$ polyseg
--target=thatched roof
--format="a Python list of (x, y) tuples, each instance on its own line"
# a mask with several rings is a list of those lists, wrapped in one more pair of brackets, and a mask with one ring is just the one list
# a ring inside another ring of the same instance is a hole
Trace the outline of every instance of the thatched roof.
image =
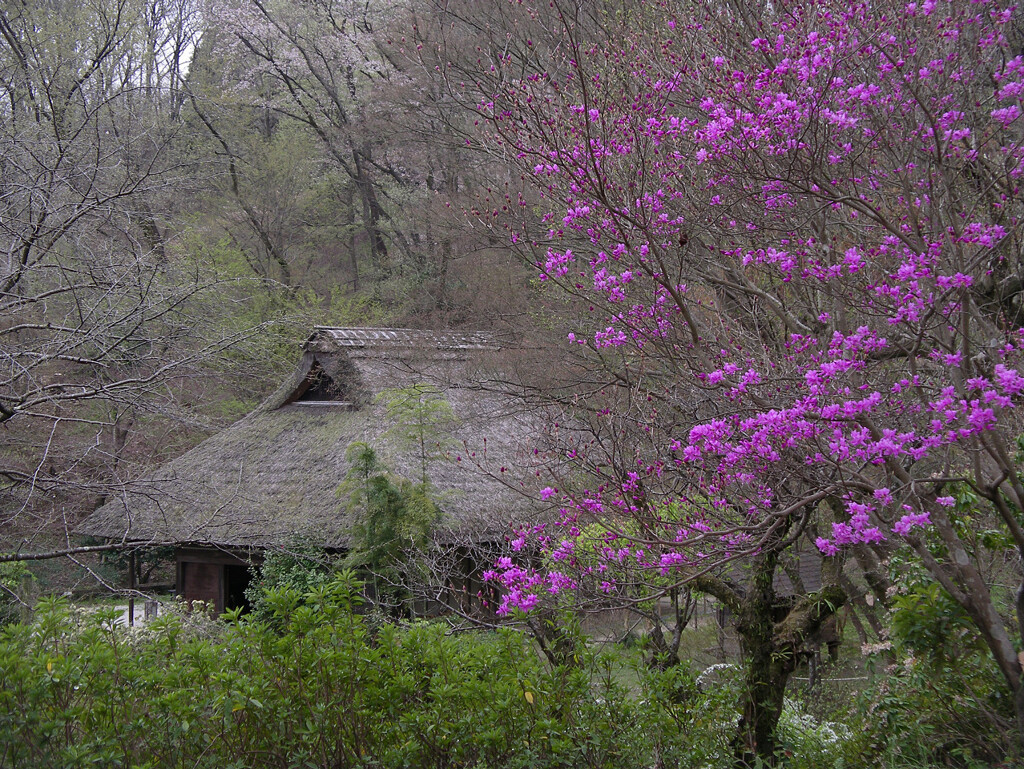
[(418, 481), (423, 467), (419, 456), (394, 436), (394, 424), (377, 395), (419, 384), (435, 388), (449, 403), (455, 419), (443, 437), (443, 455), (429, 462), (426, 469), (444, 512), (438, 537), (488, 539), (503, 535), (511, 521), (526, 521), (531, 511), (530, 497), (481, 471), (481, 464), (514, 485), (524, 474), (515, 470), (528, 462), (530, 436), (535, 432), (521, 402), (486, 387), (499, 345), (487, 334), (384, 329), (318, 328), (303, 347), (303, 357), (293, 377), (254, 412), (163, 467), (100, 508), (77, 529), (81, 534), (128, 541), (194, 543), (244, 547), (283, 544), (298, 534), (327, 546), (345, 546), (353, 521), (337, 491), (349, 469), (345, 451), (356, 440), (370, 444), (393, 473)]

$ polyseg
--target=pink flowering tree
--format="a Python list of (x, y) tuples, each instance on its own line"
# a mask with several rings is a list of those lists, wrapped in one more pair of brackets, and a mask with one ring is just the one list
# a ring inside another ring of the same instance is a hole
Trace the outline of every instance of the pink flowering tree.
[[(1024, 732), (1024, 687), (1018, 651), (1024, 641), (1024, 588), (1012, 608), (999, 605), (952, 505), (955, 490), (969, 486), (1024, 554), (1024, 488), (1014, 456), (1020, 425), (1024, 328), (1021, 198), (1024, 73), (1014, 9), (1003, 2), (783, 2), (758, 10), (743, 2), (665, 2), (652, 9), (631, 3), (561, 13), (561, 38), (549, 67), (512, 69), (480, 85), (488, 145), (516, 159), (525, 185), (504, 200), (512, 241), (535, 261), (541, 279), (560, 295), (577, 298), (586, 312), (566, 342), (607, 375), (604, 384), (581, 397), (599, 434), (632, 436), (627, 446), (598, 439), (573, 448), (572, 460), (591, 480), (582, 490), (545, 492), (561, 509), (561, 525), (523, 533), (545, 550), (548, 569), (506, 559), (494, 575), (506, 588), (505, 609), (528, 609), (542, 598), (589, 580), (614, 595), (616, 567), (624, 561), (713, 593), (735, 611), (750, 670), (736, 752), (740, 763), (773, 758), (773, 735), (795, 646), (845, 600), (835, 585), (801, 598), (781, 621), (768, 615), (777, 560), (809, 526), (818, 526), (816, 545), (837, 569), (844, 554), (907, 546), (972, 620), (1013, 696), (1019, 743)], [(739, 559), (753, 566), (745, 588), (730, 583), (720, 566)], [(610, 532), (597, 546), (579, 540), (584, 523), (597, 518)], [(537, 192), (544, 221), (540, 233), (531, 222)]]

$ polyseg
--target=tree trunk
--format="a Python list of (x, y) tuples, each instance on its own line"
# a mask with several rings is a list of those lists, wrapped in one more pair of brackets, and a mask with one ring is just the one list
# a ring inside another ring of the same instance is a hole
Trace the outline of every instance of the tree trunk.
[(785, 690), (794, 665), (794, 659), (777, 659), (771, 637), (771, 625), (769, 617), (768, 633), (753, 633), (743, 636), (744, 651), (746, 658), (746, 671), (741, 714), (737, 735), (734, 739), (734, 753), (737, 767), (755, 767), (760, 759), (762, 765), (775, 766), (776, 759), (775, 731), (782, 712)]
[(380, 204), (366, 165), (371, 157), (369, 147), (365, 144), (362, 149), (354, 149), (353, 158), (356, 175), (355, 179), (363, 207), (363, 223), (370, 245), (371, 257), (380, 273), (385, 276), (390, 275), (390, 266), (388, 262), (388, 250), (380, 225), (386, 215)]
[(360, 289), (360, 282), (356, 230), (355, 196), (353, 186), (346, 185), (342, 202), (346, 217), (346, 225), (348, 238), (349, 258), (350, 269), (352, 277), (351, 281), (352, 291), (357, 293)]
[(694, 614), (695, 601), (689, 589), (672, 588), (668, 595), (673, 611), (673, 622), (670, 639), (665, 637), (665, 626), (656, 603), (649, 616), (652, 626), (648, 636), (651, 648), (651, 653), (648, 659), (648, 667), (664, 672), (680, 663), (679, 650), (683, 632)]
[(734, 742), (734, 753), (737, 767), (754, 767), (760, 758), (762, 763), (772, 767), (775, 763), (775, 730), (782, 711), (785, 689), (792, 666), (777, 656), (774, 640), (774, 604), (776, 599), (773, 582), (779, 554), (767, 551), (755, 559), (748, 589), (742, 603), (742, 609), (736, 623), (736, 629), (740, 636), (746, 671), (744, 689), (741, 695), (741, 716)]
[(777, 595), (774, 588), (774, 577), (778, 562), (778, 553), (764, 553), (754, 560), (749, 588), (744, 596), (736, 628), (741, 637), (746, 666), (745, 685), (741, 698), (741, 716), (733, 745), (736, 767), (775, 766), (779, 760), (775, 735), (783, 708), (786, 686), (802, 655), (806, 655), (813, 644), (807, 644), (846, 601), (846, 593), (838, 585), (825, 585), (819, 592), (788, 600)]

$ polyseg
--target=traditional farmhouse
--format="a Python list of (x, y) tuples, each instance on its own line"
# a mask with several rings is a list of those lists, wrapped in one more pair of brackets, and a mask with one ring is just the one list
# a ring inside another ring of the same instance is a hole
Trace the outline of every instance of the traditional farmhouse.
[[(528, 519), (532, 497), (516, 484), (530, 473), (516, 471), (529, 457), (530, 420), (521, 403), (488, 386), (499, 346), (489, 334), (365, 328), (318, 328), (304, 345), (301, 363), (292, 378), (254, 412), (173, 461), (98, 510), (79, 528), (80, 534), (133, 543), (175, 543), (178, 592), (187, 600), (206, 600), (221, 610), (242, 605), (252, 561), (268, 548), (281, 547), (298, 538), (344, 552), (356, 522), (339, 490), (350, 470), (347, 450), (357, 440), (372, 446), (391, 472), (418, 482), (424, 474), (437, 492), (442, 514), (433, 539), (463, 548), (465, 559), (459, 590), (472, 597), (480, 588), (472, 548), (505, 540), (510, 522)], [(431, 433), (419, 447), (395, 438), (400, 416), (390, 407), (403, 392), (426, 392), (445, 405), (445, 424), (431, 423)]]

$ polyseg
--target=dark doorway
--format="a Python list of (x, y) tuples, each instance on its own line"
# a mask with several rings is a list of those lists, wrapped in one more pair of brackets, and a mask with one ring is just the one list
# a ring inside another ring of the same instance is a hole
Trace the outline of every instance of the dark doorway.
[(249, 611), (251, 607), (245, 595), (245, 590), (249, 587), (251, 576), (249, 568), (243, 565), (225, 565), (223, 569), (225, 610), (241, 608), (245, 611)]

